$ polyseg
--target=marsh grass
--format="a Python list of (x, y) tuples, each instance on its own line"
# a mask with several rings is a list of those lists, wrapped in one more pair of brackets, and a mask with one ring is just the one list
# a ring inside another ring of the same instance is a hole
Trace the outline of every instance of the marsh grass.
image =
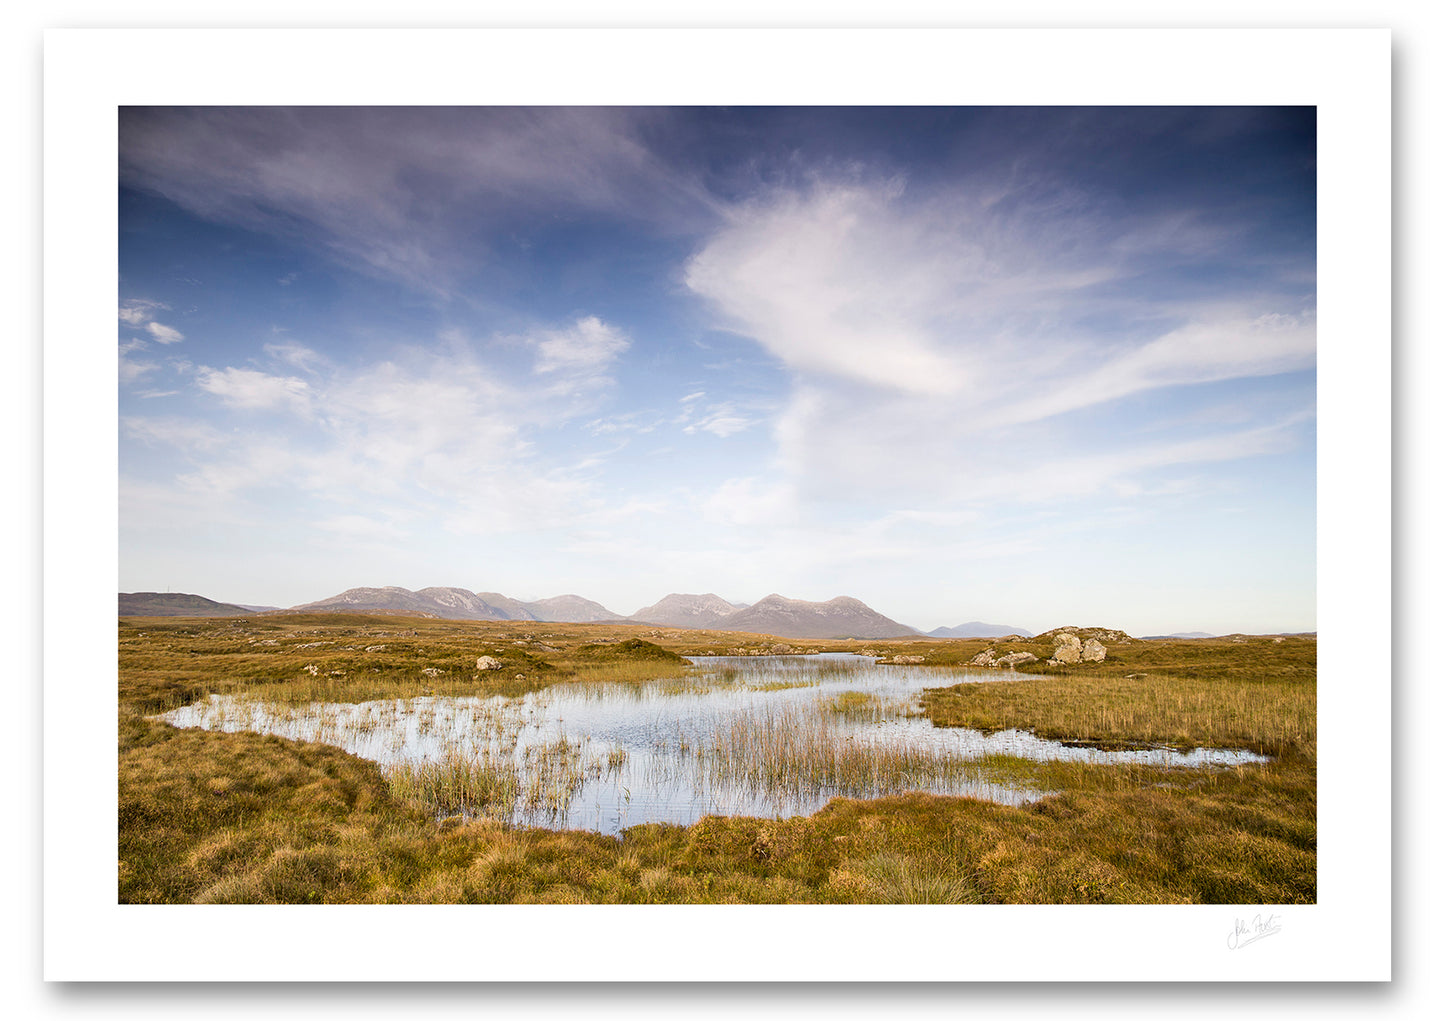
[(1196, 747), (1239, 747), (1274, 756), (1290, 748), (1314, 754), (1316, 694), (1313, 679), (1283, 678), (1234, 681), (1225, 678), (1156, 674), (1135, 676), (1080, 674), (1046, 677), (1009, 684), (968, 683), (923, 692), (924, 712), (939, 726), (963, 726), (987, 732), (1015, 728), (1031, 730), (1040, 737), (1107, 747), (1166, 745), (1184, 750)]
[[(765, 903), (947, 901), (998, 903), (1312, 903), (1315, 899), (1314, 639), (1111, 644), (1105, 664), (1045, 669), (1045, 680), (959, 685), (924, 699), (934, 722), (1030, 729), (1045, 737), (1119, 743), (1240, 746), (1276, 756), (1270, 763), (1207, 771), (990, 758), (972, 763), (979, 775), (1060, 792), (1025, 807), (915, 793), (863, 800), (838, 797), (812, 816), (781, 820), (713, 816), (687, 827), (648, 823), (610, 836), (512, 826), (484, 816), (438, 818), (447, 799), (399, 787), (375, 764), (326, 745), (255, 734), (178, 729), (139, 715), (186, 705), (213, 694), (250, 692), (258, 701), (335, 702), (525, 693), (585, 674), (578, 646), (646, 635), (673, 651), (699, 654), (746, 645), (765, 650), (776, 638), (704, 632), (652, 632), (620, 626), (418, 620), (378, 615), (278, 615), (263, 618), (120, 620), (118, 899), (123, 902), (436, 903)], [(926, 655), (929, 666), (961, 666), (992, 642), (868, 642), (883, 655)], [(560, 749), (546, 770), (554, 790), (565, 791), (576, 770), (607, 769), (607, 758)], [(475, 677), (477, 656), (502, 658), (506, 668)], [(487, 776), (467, 777), (476, 789), (458, 802), (483, 801)], [(635, 677), (657, 668), (645, 659), (621, 671)], [(811, 643), (845, 652), (860, 643)], [(846, 762), (817, 775), (846, 777)], [(510, 724), (488, 716), (491, 733)], [(379, 726), (367, 716), (346, 726)]]
[(477, 751), (466, 752), (451, 750), (434, 760), (392, 764), (383, 769), (390, 793), (399, 801), (418, 803), (437, 816), (461, 815), (465, 818), (484, 817), (505, 821), (510, 819), (523, 788), (520, 772), (510, 756), (491, 755)]
[(836, 694), (832, 699), (823, 701), (823, 711), (860, 723), (876, 723), (889, 719), (918, 715), (920, 711), (917, 696), (897, 697), (881, 697), (874, 693), (850, 690)]
[(826, 710), (820, 712), (808, 706), (770, 706), (718, 728), (697, 754), (716, 783), (739, 786), (774, 797), (831, 794), (866, 797), (895, 793), (912, 787), (977, 778), (978, 770), (964, 757), (903, 742), (886, 742), (858, 735), (852, 728), (838, 728)]
[[(428, 694), (451, 697), (517, 697), (565, 681), (593, 684), (641, 683), (685, 673), (688, 665), (676, 653), (632, 634), (638, 629), (601, 625), (540, 625), (535, 622), (451, 621), (368, 614), (270, 614), (237, 618), (120, 618), (118, 643), (120, 702), (136, 712), (159, 713), (194, 702), (210, 694), (251, 693), (267, 701), (302, 705), (317, 702), (363, 702)], [(477, 670), (477, 659), (485, 654), (501, 662), (501, 669)]]
[(956, 864), (941, 857), (921, 860), (894, 853), (878, 853), (857, 861), (846, 861), (830, 875), (830, 884), (840, 888), (856, 887), (858, 899), (873, 903), (896, 904), (976, 904), (982, 902), (982, 897), (970, 877), (958, 873)]
[(488, 818), (438, 818), (432, 806), (398, 795), (376, 765), (327, 747), (252, 734), (187, 731), (132, 716), (121, 719), (118, 898), (123, 902), (442, 903), (583, 901), (601, 903), (969, 902), (1060, 903), (1297, 903), (1314, 901), (1313, 772), (1294, 762), (1207, 772), (1021, 763), (1018, 769), (1072, 771), (1074, 789), (1024, 808), (919, 793), (865, 800), (838, 798), (813, 816), (782, 820), (710, 817), (688, 827), (651, 824), (631, 828), (617, 840), (590, 833), (516, 828)]

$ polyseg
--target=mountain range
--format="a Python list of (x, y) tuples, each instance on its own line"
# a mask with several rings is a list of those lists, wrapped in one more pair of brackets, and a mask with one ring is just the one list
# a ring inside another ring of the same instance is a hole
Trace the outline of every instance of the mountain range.
[[(888, 638), (921, 636), (918, 630), (884, 616), (854, 597), (840, 596), (822, 603), (793, 599), (774, 593), (752, 604), (730, 602), (714, 594), (671, 594), (627, 617), (573, 593), (528, 602), (493, 592), (474, 592), (460, 587), (430, 587), (415, 591), (396, 586), (352, 588), (330, 597), (288, 608), (300, 612), (346, 612), (379, 611), (415, 614), (455, 620), (529, 620), (570, 623), (604, 622), (641, 623), (680, 628), (703, 628), (774, 635), (791, 638)], [(222, 603), (186, 594), (120, 593), (120, 616), (175, 615), (213, 616), (250, 614), (264, 608)], [(972, 622), (953, 628), (940, 628), (930, 634), (936, 637), (999, 637), (1010, 634), (1031, 635), (1026, 629)]]
[(369, 610), (405, 611), (448, 619), (477, 620), (532, 620), (575, 623), (602, 621), (622, 621), (626, 618), (607, 609), (600, 604), (576, 595), (563, 595), (530, 602), (515, 600), (497, 593), (476, 593), (457, 587), (431, 587), (416, 591), (394, 586), (381, 588), (353, 588), (326, 599), (291, 607), (295, 611), (323, 612)]
[(256, 611), (237, 604), (221, 603), (198, 595), (183, 593), (136, 592), (132, 593), (118, 593), (118, 616), (228, 616), (247, 615)]
[(977, 638), (982, 637), (991, 638), (1015, 635), (1023, 637), (1033, 637), (1034, 633), (1024, 628), (990, 624), (978, 621), (972, 621), (953, 627), (939, 627), (927, 633), (930, 637), (953, 638)]

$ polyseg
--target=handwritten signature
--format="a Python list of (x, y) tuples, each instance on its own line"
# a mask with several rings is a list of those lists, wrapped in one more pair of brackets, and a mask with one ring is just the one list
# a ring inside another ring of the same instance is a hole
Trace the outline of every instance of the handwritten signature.
[(1281, 931), (1282, 924), (1273, 913), (1268, 916), (1256, 915), (1249, 923), (1242, 919), (1236, 919), (1232, 931), (1226, 940), (1229, 949), (1236, 950)]

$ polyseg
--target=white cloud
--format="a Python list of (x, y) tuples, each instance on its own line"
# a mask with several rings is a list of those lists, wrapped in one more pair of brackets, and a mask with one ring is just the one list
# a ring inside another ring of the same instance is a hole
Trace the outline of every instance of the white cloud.
[(804, 194), (782, 192), (738, 210), (689, 262), (684, 279), (692, 290), (714, 303), (734, 328), (752, 337), (791, 368), (836, 376), (911, 393), (946, 394), (956, 392), (969, 376), (966, 364), (939, 345), (926, 323), (959, 272), (977, 273), (984, 259), (974, 243), (937, 229), (934, 221), (897, 216), (897, 187), (819, 186)]
[(118, 309), (118, 319), (127, 325), (138, 329), (144, 328), (155, 341), (162, 344), (171, 344), (183, 340), (185, 336), (173, 327), (157, 322), (155, 318), (157, 310), (170, 310), (170, 306), (164, 303), (147, 299), (127, 299), (121, 303)]
[(1267, 313), (1254, 316), (1191, 322), (1080, 374), (1034, 380), (1033, 395), (1012, 401), (999, 415), (999, 420), (1022, 422), (1045, 418), (1159, 387), (1195, 384), (1307, 369), (1315, 363), (1316, 337), (1313, 316)]
[(193, 451), (213, 449), (227, 442), (227, 436), (208, 424), (203, 422), (177, 417), (160, 418), (136, 416), (122, 416), (119, 422), (124, 435), (150, 445), (162, 444)]
[(755, 424), (755, 420), (739, 413), (730, 401), (708, 407), (703, 418), (684, 427), (683, 431), (689, 435), (701, 431), (710, 433), (720, 438), (726, 438), (741, 432)]
[[(554, 443), (555, 431), (596, 414), (608, 381), (594, 373), (581, 381), (571, 378), (613, 358), (626, 345), (621, 335), (594, 317), (585, 317), (572, 327), (539, 334), (531, 343), (554, 361), (555, 372), (520, 372), (483, 359), (464, 337), (449, 334), (438, 348), (395, 348), (391, 360), (356, 366), (338, 364), (299, 344), (267, 344), (263, 351), (273, 361), (303, 368), (306, 378), (247, 367), (199, 367), (194, 374), (198, 387), (237, 413), (234, 433), (184, 429), (184, 422), (135, 420), (128, 428), (132, 438), (184, 448), (191, 464), (179, 480), (189, 489), (235, 500), (280, 485), (324, 505), (367, 499), (369, 517), (390, 520), (399, 514), (425, 514), (449, 531), (470, 535), (571, 523), (597, 509), (591, 493), (606, 454)], [(328, 523), (332, 534), (358, 524), (342, 513), (317, 512), (307, 520)], [(299, 417), (282, 426), (269, 416), (242, 417), (245, 412), (290, 411)], [(653, 426), (622, 415), (618, 429), (647, 430)], [(593, 420), (592, 432), (606, 431), (607, 420)]]
[(317, 351), (295, 342), (263, 344), (263, 351), (271, 358), (307, 372), (313, 372), (328, 364), (328, 359)]
[(622, 332), (608, 325), (595, 316), (588, 316), (577, 320), (572, 326), (564, 330), (547, 331), (532, 339), (538, 350), (536, 372), (549, 373), (561, 371), (584, 373), (593, 373), (602, 369), (628, 349), (630, 343)]
[(184, 340), (184, 335), (174, 328), (154, 321), (146, 323), (146, 329), (155, 341), (162, 344), (172, 344)]
[[(1270, 296), (1267, 280), (1233, 304), (1216, 296), (1193, 304), (1155, 297), (1133, 281), (1163, 258), (1207, 256), (1232, 236), (1232, 230), (1177, 212), (1150, 219), (1095, 215), (1082, 195), (1052, 196), (959, 184), (928, 193), (910, 193), (898, 180), (852, 180), (775, 189), (733, 210), (687, 265), (684, 281), (740, 334), (752, 338), (790, 370), (792, 392), (771, 425), (779, 465), (805, 501), (847, 498), (857, 480), (940, 499), (1007, 500), (1103, 492), (1111, 485), (1143, 486), (1136, 476), (1170, 465), (1255, 456), (1301, 440), (1297, 429), (1253, 431), (1210, 421), (1188, 443), (1153, 442), (1143, 420), (1091, 445), (1077, 422), (1056, 419), (1150, 391), (1309, 369), (1314, 363), (1314, 324), (1307, 296)], [(732, 413), (696, 414), (688, 403), (677, 424), (729, 436), (745, 424)], [(1245, 420), (1256, 425), (1288, 410), (1258, 408)]]
[(284, 409), (305, 415), (311, 410), (312, 390), (306, 381), (296, 377), (275, 376), (252, 369), (235, 368), (215, 369), (203, 366), (197, 371), (197, 383), (205, 391), (219, 397), (228, 406), (240, 409)]
[(118, 380), (121, 385), (129, 385), (135, 383), (147, 374), (156, 370), (160, 367), (156, 362), (139, 362), (126, 358), (123, 354), (118, 363)]
[(143, 327), (154, 318), (155, 309), (170, 310), (170, 306), (161, 302), (144, 299), (127, 299), (120, 304), (118, 311), (118, 318), (123, 322), (131, 326)]

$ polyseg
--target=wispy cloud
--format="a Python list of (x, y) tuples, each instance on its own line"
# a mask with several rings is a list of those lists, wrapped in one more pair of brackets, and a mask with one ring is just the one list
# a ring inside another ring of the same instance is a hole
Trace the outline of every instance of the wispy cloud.
[(329, 365), (329, 359), (315, 350), (295, 342), (263, 344), (263, 351), (269, 357), (279, 362), (307, 372), (315, 372)]
[(230, 367), (219, 370), (203, 366), (196, 373), (197, 385), (204, 391), (218, 397), (229, 407), (252, 410), (263, 409), (284, 409), (307, 416), (311, 411), (313, 395), (309, 384), (300, 378), (278, 376), (252, 369)]
[[(1248, 303), (1184, 302), (1132, 283), (1159, 261), (1217, 257), (1233, 231), (1190, 215), (1162, 215), (1160, 219), (1102, 216), (1077, 194), (1052, 203), (1035, 190), (1015, 197), (1006, 189), (959, 185), (914, 194), (896, 177), (870, 182), (854, 178), (773, 190), (736, 208), (689, 262), (684, 280), (738, 332), (756, 340), (790, 370), (793, 382), (787, 405), (771, 425), (781, 466), (806, 494), (840, 493), (860, 473), (883, 484), (961, 495), (1019, 498), (1028, 492), (1075, 493), (1163, 465), (1258, 454), (1257, 433), (1218, 430), (1193, 444), (1139, 445), (1127, 435), (1114, 436), (1108, 457), (1097, 458), (1064, 428), (1027, 442), (1016, 430), (1151, 391), (1310, 369), (1316, 339), (1310, 302), (1260, 279)], [(968, 482), (939, 482), (929, 464), (968, 464)], [(726, 412), (712, 420), (720, 436), (743, 426)], [(1011, 449), (1014, 455), (989, 467), (990, 449)], [(1058, 462), (1041, 475), (1033, 466), (1051, 460)], [(686, 414), (689, 432), (706, 426)]]
[(121, 302), (118, 311), (118, 318), (129, 326), (143, 327), (149, 322), (153, 320), (156, 310), (170, 310), (170, 306), (161, 302), (145, 299), (128, 299)]
[(294, 237), (298, 222), (317, 247), (356, 268), (431, 292), (446, 292), (460, 275), (493, 257), (488, 245), (478, 240), (504, 233), (524, 215), (542, 209), (586, 210), (674, 228), (711, 216), (712, 198), (690, 178), (656, 157), (644, 140), (649, 124), (668, 115), (665, 111), (593, 108), (209, 108), (125, 108), (121, 120), (122, 182), (157, 192), (206, 218)]
[[(509, 370), (454, 334), (441, 348), (395, 348), (392, 359), (350, 366), (297, 344), (268, 344), (262, 349), (273, 364), (303, 368), (307, 378), (245, 366), (198, 367), (193, 376), (195, 392), (217, 399), (230, 413), (236, 432), (222, 431), (197, 418), (129, 416), (124, 425), (126, 435), (149, 445), (166, 445), (185, 451), (187, 466), (178, 478), (188, 489), (234, 500), (285, 486), (323, 502), (369, 501), (368, 513), (348, 510), (312, 516), (332, 533), (382, 534), (363, 522), (425, 512), (452, 532), (478, 534), (573, 520), (592, 506), (592, 479), (608, 452), (577, 452), (563, 461), (535, 441), (595, 412), (608, 380), (596, 372), (626, 349), (626, 339), (596, 317), (584, 317), (568, 327), (540, 331), (521, 340), (539, 353), (534, 372)], [(556, 384), (574, 374), (588, 383)]]
[(145, 330), (153, 341), (165, 345), (172, 344), (184, 340), (184, 335), (173, 327), (156, 321), (156, 312), (161, 311), (170, 311), (170, 306), (161, 302), (145, 299), (129, 299), (122, 302), (118, 309), (118, 319), (128, 326)]
[(568, 329), (543, 332), (533, 340), (537, 350), (536, 371), (540, 373), (552, 373), (560, 371), (594, 373), (606, 366), (628, 349), (630, 342), (619, 330), (608, 325), (595, 316), (580, 318)]
[(179, 330), (161, 323), (153, 321), (146, 323), (146, 329), (156, 342), (162, 344), (172, 344), (184, 340), (184, 336)]

